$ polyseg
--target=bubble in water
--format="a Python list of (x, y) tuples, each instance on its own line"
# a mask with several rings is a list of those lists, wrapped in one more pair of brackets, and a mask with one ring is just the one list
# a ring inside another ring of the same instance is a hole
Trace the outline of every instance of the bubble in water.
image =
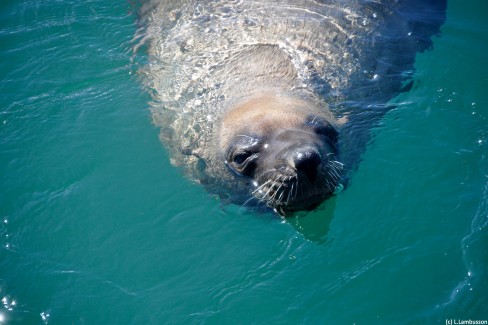
[(48, 320), (48, 319), (50, 316), (50, 314), (49, 313), (41, 312), (40, 314), (41, 318), (46, 325)]
[(4, 296), (1, 301), (4, 306), (4, 308), (10, 311), (12, 311), (16, 304), (15, 300), (9, 300), (9, 298), (8, 296)]

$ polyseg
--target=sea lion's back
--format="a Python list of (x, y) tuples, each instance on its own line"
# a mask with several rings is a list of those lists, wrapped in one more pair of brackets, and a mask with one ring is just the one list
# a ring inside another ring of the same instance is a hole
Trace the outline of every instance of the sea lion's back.
[(208, 100), (217, 100), (221, 94), (218, 89), (227, 81), (224, 76), (218, 76), (216, 67), (225, 63), (227, 59), (249, 46), (258, 44), (277, 45), (290, 57), (298, 73), (296, 87), (312, 88), (328, 99), (360, 98), (373, 93), (393, 93), (400, 88), (407, 70), (411, 70), (415, 53), (431, 46), (431, 35), (438, 33), (439, 22), (444, 19), (445, 1), (428, 0), (402, 1), (391, 0), (387, 1), (289, 0), (232, 1), (224, 0), (211, 2), (191, 0), (187, 1), (151, 1), (146, 5), (144, 39), (149, 41), (149, 51), (152, 61), (147, 70), (152, 87), (163, 102), (172, 103), (176, 100), (192, 98), (202, 91), (209, 94)]

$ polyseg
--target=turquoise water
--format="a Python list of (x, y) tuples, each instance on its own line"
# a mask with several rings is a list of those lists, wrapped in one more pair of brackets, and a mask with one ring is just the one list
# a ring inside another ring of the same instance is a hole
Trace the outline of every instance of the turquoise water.
[(446, 319), (488, 319), (488, 106), (486, 54), (488, 50), (487, 2), (483, 1), (450, 1), (441, 37), (434, 40), (434, 50), (418, 55), (413, 89), (395, 99), (400, 108), (389, 113), (374, 132), (374, 138), (347, 190), (328, 201), (324, 210), (285, 220), (251, 212), (235, 206), (223, 206), (200, 187), (184, 179), (170, 164), (148, 112), (149, 95), (143, 90), (136, 74), (139, 59), (132, 52), (137, 7), (125, 1), (3, 1), (0, 5), (0, 188), (0, 324), (147, 324), (178, 323), (445, 324)]

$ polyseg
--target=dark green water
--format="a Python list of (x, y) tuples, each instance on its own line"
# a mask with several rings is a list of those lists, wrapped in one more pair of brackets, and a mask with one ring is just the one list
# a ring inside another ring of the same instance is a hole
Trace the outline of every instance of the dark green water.
[(151, 123), (147, 96), (135, 75), (137, 66), (131, 62), (136, 8), (124, 1), (3, 1), (0, 5), (0, 300), (0, 324), (127, 324), (200, 323), (411, 324), (445, 324), (447, 320), (488, 319), (488, 67), (485, 56), (488, 51), (487, 1), (450, 1), (441, 37), (435, 39), (434, 49), (417, 57), (414, 89), (394, 100), (401, 104), (385, 118), (348, 189), (326, 203), (326, 209), (284, 222), (269, 215), (257, 215), (235, 206), (222, 206), (200, 187), (184, 180), (172, 166), (158, 139), (158, 131)]

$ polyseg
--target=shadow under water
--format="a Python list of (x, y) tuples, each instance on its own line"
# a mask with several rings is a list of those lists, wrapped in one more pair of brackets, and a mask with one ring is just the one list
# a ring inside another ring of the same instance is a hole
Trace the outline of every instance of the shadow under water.
[(322, 245), (326, 245), (330, 243), (330, 239), (327, 237), (332, 219), (333, 219), (337, 198), (334, 196), (329, 199), (316, 210), (309, 212), (298, 212), (285, 219), (287, 223), (291, 225), (307, 240)]

